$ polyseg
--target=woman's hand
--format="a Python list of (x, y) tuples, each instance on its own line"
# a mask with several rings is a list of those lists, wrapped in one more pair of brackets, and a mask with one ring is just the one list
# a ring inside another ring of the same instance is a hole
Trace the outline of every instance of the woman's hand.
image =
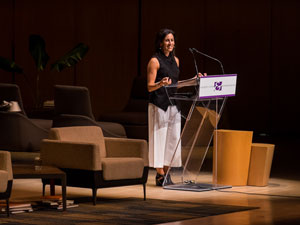
[(202, 73), (198, 73), (197, 76), (196, 74), (194, 78), (200, 77), (207, 76), (207, 73), (203, 73), (202, 75)]
[(172, 80), (168, 77), (164, 77), (159, 83), (160, 88), (162, 86), (166, 86), (171, 84), (172, 82)]

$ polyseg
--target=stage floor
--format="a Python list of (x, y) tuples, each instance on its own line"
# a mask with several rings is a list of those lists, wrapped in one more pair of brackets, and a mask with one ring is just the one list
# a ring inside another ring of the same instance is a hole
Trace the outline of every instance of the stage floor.
[[(216, 204), (251, 206), (259, 207), (259, 209), (241, 212), (227, 214), (196, 219), (167, 223), (170, 225), (191, 225), (195, 224), (210, 225), (217, 225), (221, 224), (225, 225), (272, 224), (300, 224), (300, 180), (295, 180), (279, 178), (270, 178), (268, 187), (241, 186), (228, 189), (207, 191), (203, 192), (168, 190), (155, 186), (155, 170), (150, 170), (147, 186), (147, 198), (167, 200), (196, 202)], [(34, 179), (18, 179), (14, 181), (11, 200), (34, 200), (40, 197), (42, 193), (42, 185), (41, 181)], [(106, 198), (126, 198), (130, 197), (143, 198), (142, 185), (120, 187), (100, 189), (98, 191), (99, 204), (101, 204), (101, 197)], [(67, 199), (91, 196), (91, 189), (77, 188), (67, 187)], [(209, 172), (201, 172), (201, 182), (210, 182), (213, 175)], [(60, 194), (61, 188), (56, 186), (56, 193)]]

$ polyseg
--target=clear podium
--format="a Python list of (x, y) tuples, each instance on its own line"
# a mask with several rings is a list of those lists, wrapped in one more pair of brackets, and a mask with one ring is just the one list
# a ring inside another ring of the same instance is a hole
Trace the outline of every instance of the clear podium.
[[(211, 145), (214, 132), (216, 130), (224, 108), (227, 98), (235, 95), (237, 74), (225, 74), (223, 75), (215, 75), (190, 79), (178, 82), (176, 85), (171, 85), (164, 87), (171, 103), (176, 104), (180, 110), (182, 120), (181, 123), (181, 133), (180, 138), (177, 142), (176, 147), (166, 175), (167, 179), (164, 180), (163, 187), (165, 189), (193, 191), (206, 191), (231, 187), (218, 185), (217, 180), (213, 180), (209, 183), (205, 183), (201, 182), (200, 172), (208, 152), (212, 147)], [(178, 162), (174, 163), (178, 167), (172, 166), (174, 160), (178, 160), (178, 156), (181, 157), (181, 166), (178, 166)]]

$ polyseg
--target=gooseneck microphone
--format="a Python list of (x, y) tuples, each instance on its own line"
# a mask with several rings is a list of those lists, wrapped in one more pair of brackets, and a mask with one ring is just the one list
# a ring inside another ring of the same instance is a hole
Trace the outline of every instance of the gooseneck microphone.
[(194, 48), (189, 48), (189, 50), (193, 53), (194, 50), (195, 52), (211, 59), (216, 61), (220, 64), (221, 68), (223, 74), (225, 74), (222, 62), (221, 61), (217, 59), (202, 52), (201, 52), (198, 50)]
[(191, 48), (189, 48), (189, 51), (192, 53), (195, 67), (196, 73), (197, 77), (198, 76), (198, 72), (199, 74), (197, 64), (193, 49)]

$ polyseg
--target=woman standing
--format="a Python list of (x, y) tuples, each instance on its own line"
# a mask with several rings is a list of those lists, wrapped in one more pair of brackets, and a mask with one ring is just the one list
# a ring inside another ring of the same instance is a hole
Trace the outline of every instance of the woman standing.
[[(149, 123), (149, 165), (156, 169), (156, 186), (162, 186), (166, 174), (171, 162), (173, 167), (181, 167), (181, 149), (179, 145), (173, 160), (172, 159), (176, 146), (180, 137), (181, 125), (181, 117), (175, 101), (170, 101), (164, 86), (177, 83), (179, 78), (179, 59), (174, 55), (175, 43), (175, 32), (169, 29), (162, 29), (157, 33), (155, 44), (155, 53), (150, 60), (147, 67), (147, 86), (150, 93), (150, 103), (148, 107)], [(166, 182), (171, 182), (171, 178), (167, 178)]]

